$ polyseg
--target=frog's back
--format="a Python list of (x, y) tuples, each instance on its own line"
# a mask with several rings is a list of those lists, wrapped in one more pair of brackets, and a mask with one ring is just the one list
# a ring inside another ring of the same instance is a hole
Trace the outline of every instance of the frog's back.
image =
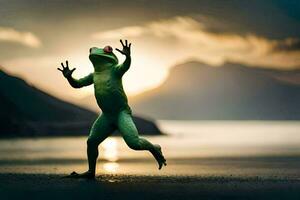
[(115, 75), (113, 70), (105, 70), (107, 71), (95, 72), (93, 77), (94, 83), (94, 91), (98, 106), (100, 107), (103, 112), (112, 113), (113, 113), (117, 112), (123, 109), (129, 108), (128, 103), (127, 97), (124, 91), (121, 77)]

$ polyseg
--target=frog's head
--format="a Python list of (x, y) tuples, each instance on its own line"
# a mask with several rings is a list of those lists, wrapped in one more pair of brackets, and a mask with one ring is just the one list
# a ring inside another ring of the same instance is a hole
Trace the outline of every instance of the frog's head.
[(111, 46), (105, 46), (103, 49), (101, 48), (94, 47), (90, 48), (89, 53), (90, 51), (89, 57), (90, 61), (94, 64), (106, 63), (110, 63), (114, 65), (117, 64), (118, 64), (118, 59), (114, 53), (113, 54), (113, 50)]

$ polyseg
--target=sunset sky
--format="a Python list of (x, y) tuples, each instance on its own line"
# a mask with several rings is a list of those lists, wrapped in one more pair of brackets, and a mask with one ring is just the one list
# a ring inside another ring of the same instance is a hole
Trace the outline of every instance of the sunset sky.
[[(0, 64), (5, 71), (21, 76), (29, 82), (40, 88), (64, 99), (77, 98), (82, 98), (92, 92), (92, 87), (77, 91), (71, 88), (57, 69), (62, 61), (68, 59), (71, 66), (78, 68), (73, 75), (78, 78), (86, 75), (94, 69), (88, 58), (89, 48), (94, 46), (103, 47), (108, 44), (114, 47), (120, 48), (119, 39), (128, 39), (132, 44), (132, 63), (131, 68), (124, 78), (124, 87), (129, 94), (133, 95), (157, 86), (163, 82), (168, 74), (168, 70), (176, 64), (191, 60), (197, 60), (215, 66), (221, 65), (227, 61), (243, 64), (252, 67), (260, 67), (281, 70), (300, 69), (300, 2), (296, 0), (255, 0), (251, 1), (235, 0), (222, 0), (206, 1), (194, 0), (180, 1), (168, 0), (98, 1), (68, 0), (64, 1), (12, 0), (8, 1), (0, 0)], [(123, 56), (115, 52), (122, 62)]]

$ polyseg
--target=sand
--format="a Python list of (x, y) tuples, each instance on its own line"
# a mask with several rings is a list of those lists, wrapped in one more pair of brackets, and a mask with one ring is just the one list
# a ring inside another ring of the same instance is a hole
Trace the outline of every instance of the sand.
[(194, 199), (265, 199), (300, 199), (300, 179), (270, 177), (264, 178), (258, 176), (254, 177), (215, 176), (147, 176), (125, 175), (97, 175), (96, 180), (75, 179), (63, 178), (64, 174), (24, 174), (2, 173), (0, 176), (0, 200), (13, 199), (99, 199), (103, 200), (122, 199), (137, 199), (141, 200), (148, 199), (168, 199), (172, 200), (181, 199), (187, 200)]

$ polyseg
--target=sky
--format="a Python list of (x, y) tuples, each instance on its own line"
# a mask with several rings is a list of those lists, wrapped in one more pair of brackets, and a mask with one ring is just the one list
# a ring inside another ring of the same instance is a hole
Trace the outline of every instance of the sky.
[[(80, 99), (93, 92), (93, 88), (89, 87), (79, 90), (72, 89), (57, 69), (62, 61), (69, 60), (70, 67), (77, 67), (73, 75), (77, 78), (82, 77), (93, 71), (93, 67), (88, 58), (90, 47), (103, 47), (108, 44), (115, 48), (120, 48), (119, 39), (128, 39), (132, 44), (132, 64), (130, 69), (124, 77), (124, 88), (130, 96), (158, 86), (165, 80), (171, 67), (177, 64), (192, 60), (197, 60), (215, 67), (220, 66), (226, 62), (235, 62), (251, 67), (258, 67), (285, 71), (289, 70), (300, 69), (300, 0), (251, 0), (211, 0), (207, 1), (195, 0), (178, 1), (170, 0), (134, 0), (130, 1), (116, 0), (89, 0), (44, 1), (34, 0), (0, 0), (0, 67), (11, 74), (20, 76), (33, 85), (65, 100)], [(123, 56), (115, 51), (120, 61), (124, 60)]]

